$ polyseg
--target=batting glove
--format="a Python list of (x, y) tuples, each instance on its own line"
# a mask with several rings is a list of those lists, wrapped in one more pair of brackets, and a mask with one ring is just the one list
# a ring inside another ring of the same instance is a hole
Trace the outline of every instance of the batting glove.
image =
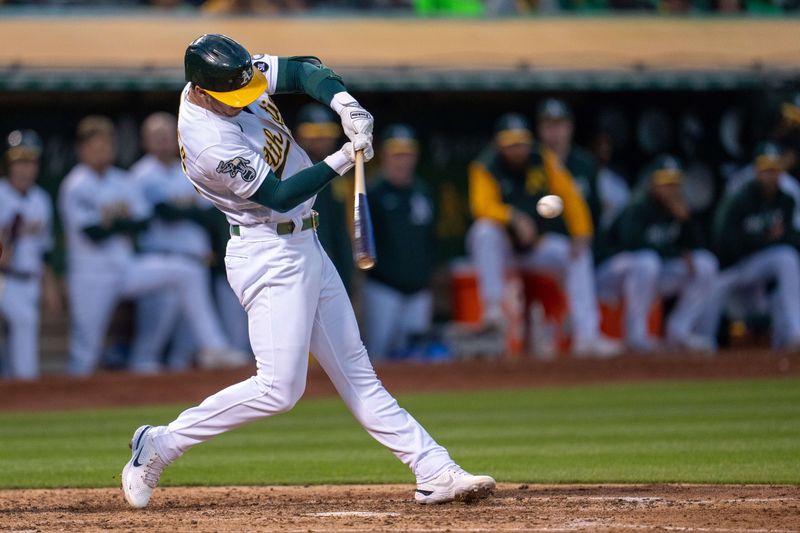
[[(338, 175), (344, 175), (355, 166), (355, 152), (353, 143), (349, 142), (344, 144), (340, 150), (330, 155), (324, 159), (325, 163), (333, 169)], [(364, 158), (365, 162), (371, 160), (374, 154), (372, 146), (368, 145), (364, 152)]]
[(348, 93), (343, 91), (336, 94), (333, 98), (330, 105), (332, 109), (340, 115), (344, 132), (347, 137), (353, 142), (354, 150), (364, 150), (366, 155), (367, 146), (372, 144), (373, 130), (374, 120), (371, 114), (366, 110)]

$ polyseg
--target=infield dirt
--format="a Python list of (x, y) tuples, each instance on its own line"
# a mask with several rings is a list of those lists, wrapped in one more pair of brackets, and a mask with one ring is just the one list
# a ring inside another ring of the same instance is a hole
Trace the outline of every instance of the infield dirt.
[(269, 531), (292, 532), (374, 531), (379, 532), (537, 531), (543, 532), (596, 531), (656, 531), (756, 533), (797, 531), (800, 526), (800, 487), (776, 486), (693, 486), (681, 485), (533, 486), (501, 484), (494, 497), (475, 504), (451, 504), (436, 506), (418, 506), (411, 501), (412, 487), (397, 485), (353, 486), (186, 488), (158, 488), (147, 510), (128, 509), (119, 489), (77, 489), (0, 491), (0, 530), (23, 531), (141, 531), (154, 532)]

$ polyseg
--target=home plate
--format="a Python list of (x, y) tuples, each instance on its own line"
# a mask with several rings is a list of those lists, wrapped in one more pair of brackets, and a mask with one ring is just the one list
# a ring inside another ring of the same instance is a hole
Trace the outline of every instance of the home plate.
[(305, 516), (330, 517), (375, 517), (398, 516), (401, 514), (394, 512), (380, 512), (358, 511), (337, 511), (335, 512), (329, 512), (309, 513)]

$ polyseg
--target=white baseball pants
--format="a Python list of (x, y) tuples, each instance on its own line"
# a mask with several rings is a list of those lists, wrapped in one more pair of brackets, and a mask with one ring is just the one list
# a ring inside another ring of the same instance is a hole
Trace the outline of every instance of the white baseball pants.
[(777, 348), (788, 346), (795, 347), (800, 346), (800, 255), (791, 245), (777, 244), (750, 255), (724, 270), (720, 275), (722, 288), (720, 297), (724, 300), (731, 292), (746, 289), (754, 285), (766, 285), (769, 281), (777, 284), (772, 296), (772, 328), (773, 346)]
[(420, 482), (428, 481), (453, 464), (446, 450), (435, 442), (420, 424), (404, 410), (384, 388), (376, 375), (360, 337), (357, 323), (347, 294), (335, 268), (319, 242), (314, 231), (299, 231), (299, 226), (292, 235), (279, 236), (266, 226), (241, 227), (242, 236), (230, 238), (225, 259), (229, 282), (248, 314), (251, 345), (257, 362), (257, 375), (221, 391), (182, 413), (170, 425), (154, 428), (154, 442), (160, 456), (171, 463), (192, 446), (246, 423), (290, 410), (304, 393), (307, 376), (309, 350), (313, 353), (352, 413), (373, 438), (388, 448), (403, 462), (409, 466)]
[(591, 251), (587, 249), (573, 256), (570, 238), (564, 235), (549, 233), (542, 236), (533, 250), (523, 255), (514, 254), (506, 229), (502, 225), (482, 218), (474, 223), (468, 232), (467, 244), (478, 275), (479, 291), (484, 305), (502, 302), (505, 279), (505, 271), (508, 266), (513, 265), (525, 270), (548, 273), (560, 280), (567, 296), (574, 341), (589, 341), (599, 337), (599, 315), (595, 290), (593, 262)]
[(39, 307), (41, 284), (41, 280), (39, 276), (29, 279), (21, 279), (0, 275), (0, 314), (8, 326), (8, 341), (6, 345), (6, 376), (12, 379), (36, 379), (39, 375), (39, 365), (38, 342), (40, 312)]
[(244, 353), (250, 353), (250, 345), (248, 327), (248, 318), (246, 313), (227, 280), (225, 275), (220, 274), (213, 277), (214, 291), (218, 312), (220, 316), (224, 330), (228, 338), (231, 343), (231, 347)]
[(193, 261), (184, 258), (143, 255), (132, 259), (117, 271), (71, 271), (68, 275), (71, 319), (70, 358), (69, 372), (75, 375), (88, 375), (94, 371), (100, 358), (108, 324), (118, 300), (125, 298), (132, 298), (162, 290), (176, 290), (180, 296), (181, 309), (191, 323), (194, 334), (203, 348), (221, 349), (226, 347), (226, 342), (207, 290), (202, 272)]
[(706, 250), (697, 250), (691, 253), (694, 270), (690, 272), (686, 261), (681, 258), (663, 260), (654, 250), (640, 250), (619, 253), (604, 261), (597, 269), (597, 289), (600, 300), (618, 302), (621, 298), (625, 307), (626, 338), (630, 344), (642, 343), (648, 338), (647, 324), (651, 305), (657, 296), (666, 297), (678, 295), (678, 301), (668, 318), (666, 328), (667, 338), (675, 340), (691, 334), (697, 334), (713, 340), (718, 320), (715, 316), (719, 311), (713, 299), (718, 283), (718, 263), (716, 257)]
[(393, 352), (407, 347), (411, 336), (428, 332), (431, 326), (433, 305), (431, 290), (423, 290), (413, 294), (405, 294), (375, 280), (367, 279), (362, 289), (363, 319), (365, 330), (365, 343), (371, 358), (375, 360), (388, 356)]

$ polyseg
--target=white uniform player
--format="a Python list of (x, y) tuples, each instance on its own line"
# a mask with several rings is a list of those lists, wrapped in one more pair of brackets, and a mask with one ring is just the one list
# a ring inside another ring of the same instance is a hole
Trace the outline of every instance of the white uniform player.
[[(311, 208), (315, 192), (336, 176), (346, 173), (354, 164), (354, 148), (364, 150), (365, 160), (371, 157), (372, 118), (346, 91), (337, 75), (308, 58), (253, 57), (237, 42), (220, 35), (204, 35), (189, 45), (185, 59), (187, 85), (180, 98), (179, 133), (187, 176), (201, 193), (225, 213), (232, 226), (225, 262), (230, 283), (248, 314), (252, 346), (257, 362), (257, 375), (221, 391), (183, 413), (168, 426), (141, 426), (131, 441), (133, 453), (121, 476), (126, 500), (135, 507), (146, 506), (163, 468), (195, 445), (241, 425), (291, 409), (304, 392), (309, 350), (313, 353), (354, 415), (370, 434), (409, 466), (417, 477), (416, 501), (430, 503), (486, 496), (495, 485), (489, 476), (471, 476), (455, 465), (448, 453), (382, 388), (359, 336), (357, 323), (344, 286), (316, 236)], [(304, 91), (330, 106), (342, 116), (344, 130), (353, 141), (313, 167), (304, 151), (296, 144), (271, 98), (275, 92)]]
[(52, 204), (49, 195), (34, 183), (38, 169), (39, 152), (38, 137), (33, 132), (17, 130), (9, 135), (9, 148), (6, 154), (6, 161), (9, 168), (9, 179), (0, 179), (0, 239), (3, 245), (3, 254), (0, 258), (0, 316), (8, 324), (8, 342), (5, 350), (6, 356), (5, 375), (12, 379), (35, 379), (39, 375), (38, 352), (39, 312), (40, 295), (44, 270), (43, 256), (52, 249)]
[(125, 172), (110, 165), (114, 157), (113, 124), (105, 117), (86, 117), (78, 127), (78, 149), (80, 162), (65, 178), (60, 188), (59, 205), (67, 240), (68, 256), (68, 280), (72, 326), (70, 345), (70, 373), (84, 376), (93, 372), (99, 361), (107, 326), (118, 300), (135, 297), (161, 290), (174, 290), (179, 293), (182, 307), (202, 348), (216, 352), (225, 352), (226, 344), (207, 292), (202, 290), (203, 279), (187, 259), (135, 255), (131, 235), (145, 228), (151, 214), (148, 204)]
[[(143, 142), (148, 153), (132, 166), (129, 172), (132, 180), (141, 190), (146, 201), (156, 214), (149, 226), (139, 237), (139, 245), (143, 253), (186, 258), (197, 271), (196, 276), (204, 279), (203, 286), (207, 292), (211, 290), (207, 264), (211, 251), (209, 234), (196, 218), (209, 216), (205, 212), (212, 208), (212, 204), (200, 196), (183, 174), (175, 134), (177, 123), (175, 117), (167, 113), (156, 113), (146, 119), (142, 128)], [(173, 291), (147, 295), (138, 300), (136, 308), (137, 338), (136, 346), (149, 346), (148, 351), (136, 350), (131, 354), (130, 367), (135, 372), (154, 372), (160, 369), (159, 357), (164, 346), (171, 338), (172, 342), (167, 358), (167, 366), (173, 370), (185, 369), (190, 365), (197, 346), (189, 321), (180, 315), (180, 297)], [(240, 365), (247, 361), (240, 358), (220, 361), (199, 361), (203, 366)]]

